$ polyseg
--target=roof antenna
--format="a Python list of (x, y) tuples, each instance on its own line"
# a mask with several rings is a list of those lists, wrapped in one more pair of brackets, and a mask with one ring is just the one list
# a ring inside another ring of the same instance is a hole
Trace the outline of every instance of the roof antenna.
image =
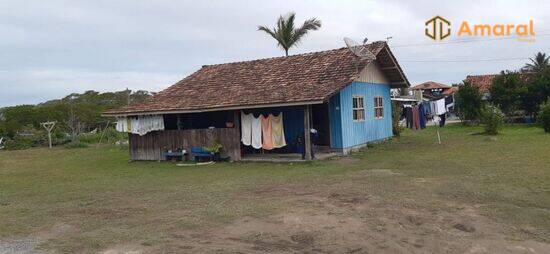
[(391, 36), (387, 37), (386, 38), (386, 43), (389, 44), (390, 39), (393, 39), (393, 37)]

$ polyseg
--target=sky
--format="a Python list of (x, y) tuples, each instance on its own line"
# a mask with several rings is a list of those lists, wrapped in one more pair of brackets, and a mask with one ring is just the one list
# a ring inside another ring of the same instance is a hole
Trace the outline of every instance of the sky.
[[(205, 65), (280, 56), (285, 54), (267, 34), (257, 31), (257, 25), (274, 26), (278, 16), (292, 11), (296, 13), (298, 24), (314, 16), (322, 21), (322, 29), (310, 33), (289, 53), (296, 54), (345, 47), (342, 37), (349, 37), (359, 41), (367, 38), (372, 41), (389, 39), (390, 47), (412, 85), (432, 80), (446, 84), (460, 83), (467, 75), (497, 73), (501, 71), (518, 69), (539, 51), (550, 53), (550, 1), (367, 1), (257, 1), (228, 0), (204, 1), (162, 0), (149, 1), (121, 0), (114, 1), (42, 0), (10, 1), (0, 0), (0, 107), (22, 104), (32, 104), (62, 97), (71, 93), (92, 90), (100, 91), (137, 90), (159, 91), (171, 85)], [(536, 34), (534, 41), (520, 41), (515, 38), (494, 40), (495, 37), (455, 37), (460, 22), (491, 24), (502, 23), (522, 24), (533, 20)], [(454, 34), (439, 44), (424, 35), (425, 21), (438, 14), (450, 21)], [(481, 40), (473, 42), (456, 42), (465, 40)]]

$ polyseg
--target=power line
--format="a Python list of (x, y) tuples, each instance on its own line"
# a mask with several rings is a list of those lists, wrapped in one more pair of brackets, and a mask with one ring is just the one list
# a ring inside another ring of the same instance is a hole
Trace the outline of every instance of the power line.
[(424, 60), (399, 60), (399, 62), (425, 62), (433, 63), (437, 62), (442, 63), (469, 62), (493, 62), (502, 61), (523, 60), (527, 60), (530, 58), (520, 57), (516, 57), (514, 58), (503, 58), (483, 59), (474, 59), (454, 60), (444, 60), (440, 59)]
[(406, 47), (429, 46), (434, 46), (451, 44), (470, 43), (478, 42), (493, 41), (505, 40), (516, 39), (535, 39), (539, 37), (543, 37), (550, 36), (550, 34), (539, 34), (535, 36), (537, 37), (532, 37), (526, 38), (517, 36), (505, 37), (497, 38), (479, 39), (459, 40), (455, 41), (439, 42), (426, 43), (404, 44), (400, 44), (390, 46), (393, 48)]

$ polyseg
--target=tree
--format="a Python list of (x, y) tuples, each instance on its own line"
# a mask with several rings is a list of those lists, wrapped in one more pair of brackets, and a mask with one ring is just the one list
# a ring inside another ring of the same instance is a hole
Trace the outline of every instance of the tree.
[(531, 76), (531, 77), (524, 88), (520, 90), (520, 94), (522, 109), (525, 110), (526, 114), (532, 116), (536, 116), (539, 110), (541, 105), (550, 98), (550, 68), (548, 68), (540, 73)]
[(547, 102), (542, 105), (541, 106), (541, 110), (538, 115), (539, 120), (545, 132), (550, 133), (550, 100), (547, 101)]
[(455, 107), (458, 114), (461, 120), (469, 123), (478, 122), (484, 104), (482, 99), (482, 95), (477, 86), (473, 86), (468, 82), (465, 81), (459, 88), (455, 96)]
[(490, 95), (489, 100), (492, 104), (498, 107), (506, 116), (510, 116), (517, 110), (521, 108), (521, 91), (525, 87), (522, 81), (518, 72), (503, 71), (503, 72), (494, 79), (489, 90)]
[(541, 52), (538, 52), (535, 56), (534, 58), (530, 58), (531, 63), (526, 63), (524, 67), (524, 70), (537, 73), (540, 73), (550, 67), (550, 56), (546, 56), (546, 54)]
[(288, 52), (291, 47), (296, 46), (307, 33), (311, 30), (318, 30), (321, 26), (321, 21), (314, 18), (309, 19), (305, 21), (301, 27), (295, 29), (294, 23), (295, 17), (295, 13), (292, 12), (283, 17), (282, 14), (278, 19), (277, 23), (277, 27), (271, 29), (266, 26), (259, 26), (257, 31), (264, 31), (276, 40), (279, 46), (285, 51), (285, 55), (288, 56)]

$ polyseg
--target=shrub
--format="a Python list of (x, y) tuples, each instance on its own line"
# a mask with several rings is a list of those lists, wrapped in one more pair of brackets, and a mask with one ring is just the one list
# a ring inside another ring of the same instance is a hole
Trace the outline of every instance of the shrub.
[(402, 107), (400, 107), (397, 103), (393, 102), (392, 103), (392, 124), (393, 134), (396, 136), (400, 136), (400, 134), (403, 130), (404, 129), (403, 126), (400, 126), (399, 123), (401, 116), (403, 112)]
[(550, 101), (549, 99), (546, 103), (541, 106), (541, 109), (538, 115), (538, 117), (539, 121), (543, 128), (545, 132), (550, 132)]
[(479, 120), (481, 112), (480, 112), (483, 107), (482, 95), (477, 86), (473, 86), (468, 82), (464, 82), (459, 88), (459, 89), (455, 96), (456, 102), (456, 110), (458, 115), (463, 122), (468, 124), (475, 123)]
[(97, 143), (101, 140), (101, 135), (103, 135), (102, 142), (103, 143), (114, 143), (117, 141), (122, 140), (126, 140), (128, 136), (127, 135), (126, 133), (122, 133), (117, 131), (113, 128), (109, 128), (105, 130), (103, 134), (101, 133), (104, 131), (99, 131), (95, 133), (85, 133), (78, 136), (78, 141), (88, 143)]
[(497, 108), (492, 106), (485, 106), (481, 112), (481, 123), (484, 124), (485, 133), (490, 135), (494, 135), (498, 134), (498, 132), (503, 122), (503, 115), (501, 111)]
[(87, 148), (89, 145), (86, 143), (78, 141), (72, 141), (74, 142), (67, 143), (65, 146), (65, 148), (69, 149), (80, 148)]

